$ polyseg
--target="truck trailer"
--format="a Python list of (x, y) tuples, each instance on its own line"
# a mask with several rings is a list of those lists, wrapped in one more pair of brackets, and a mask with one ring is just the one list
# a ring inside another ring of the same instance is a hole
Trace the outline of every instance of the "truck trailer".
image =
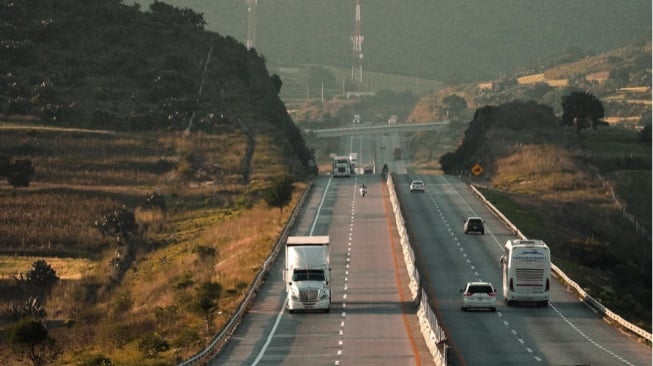
[(287, 306), (288, 312), (320, 310), (329, 313), (331, 302), (331, 270), (329, 266), (330, 256), (328, 236), (289, 236), (286, 241), (285, 251), (286, 257), (286, 265), (284, 271), (284, 280), (286, 284), (287, 298)]

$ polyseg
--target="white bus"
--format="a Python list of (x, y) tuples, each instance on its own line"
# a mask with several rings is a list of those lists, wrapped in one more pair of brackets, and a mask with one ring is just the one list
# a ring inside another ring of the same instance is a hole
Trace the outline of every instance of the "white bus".
[(500, 261), (502, 266), (503, 278), (503, 293), (506, 304), (510, 306), (515, 302), (535, 302), (538, 306), (547, 307), (549, 299), (551, 263), (550, 251), (547, 245), (541, 240), (508, 240), (505, 245), (505, 252)]

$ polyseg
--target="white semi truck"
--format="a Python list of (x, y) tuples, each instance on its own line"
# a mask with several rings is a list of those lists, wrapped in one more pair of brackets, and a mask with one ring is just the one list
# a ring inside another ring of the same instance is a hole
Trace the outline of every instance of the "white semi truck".
[(349, 155), (350, 165), (351, 169), (355, 172), (357, 167), (358, 161), (357, 156), (358, 158), (358, 153), (354, 152), (351, 152)]
[(287, 308), (291, 314), (296, 311), (321, 310), (329, 313), (331, 302), (331, 270), (329, 266), (329, 236), (289, 236), (286, 241), (286, 266), (284, 272), (284, 279), (286, 284), (287, 298)]
[(350, 177), (352, 174), (352, 170), (349, 156), (339, 155), (333, 157), (333, 171), (332, 173), (334, 177)]

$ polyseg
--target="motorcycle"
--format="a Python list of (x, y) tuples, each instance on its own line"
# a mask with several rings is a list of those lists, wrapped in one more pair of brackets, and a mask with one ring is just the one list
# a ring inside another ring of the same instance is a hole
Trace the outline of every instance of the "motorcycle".
[(362, 197), (366, 197), (365, 196), (367, 192), (367, 188), (365, 187), (360, 187), (360, 193)]

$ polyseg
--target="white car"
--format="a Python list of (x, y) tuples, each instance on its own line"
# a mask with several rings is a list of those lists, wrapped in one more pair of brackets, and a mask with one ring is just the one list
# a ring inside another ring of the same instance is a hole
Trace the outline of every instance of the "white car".
[(410, 191), (411, 193), (417, 191), (424, 193), (425, 191), (425, 186), (423, 182), (419, 180), (415, 180), (411, 182), (410, 187)]
[(494, 313), (496, 310), (496, 291), (492, 284), (488, 282), (468, 282), (463, 290), (461, 290), (462, 295), (461, 304), (461, 310), (466, 311), (470, 309), (488, 309)]

